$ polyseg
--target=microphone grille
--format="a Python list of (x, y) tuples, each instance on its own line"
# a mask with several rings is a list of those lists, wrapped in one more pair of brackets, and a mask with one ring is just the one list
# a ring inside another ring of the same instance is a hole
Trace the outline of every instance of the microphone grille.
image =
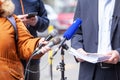
[(60, 43), (61, 41), (62, 40), (58, 37), (54, 39), (53, 40), (54, 45), (56, 45)]
[(51, 33), (51, 36), (54, 37), (58, 34), (58, 31), (57, 30), (53, 30)]

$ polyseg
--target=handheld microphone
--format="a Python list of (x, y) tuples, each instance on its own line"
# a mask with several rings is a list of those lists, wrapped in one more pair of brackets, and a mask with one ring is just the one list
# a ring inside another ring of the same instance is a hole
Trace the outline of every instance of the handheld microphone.
[(53, 30), (45, 39), (47, 41), (49, 41), (50, 40), (58, 34), (58, 31), (57, 30)]
[[(55, 45), (59, 44), (61, 41), (61, 39), (60, 38), (56, 38), (54, 39), (45, 46), (47, 46), (51, 48), (52, 47)], [(33, 54), (34, 55), (41, 54), (41, 49), (40, 49)]]
[[(50, 40), (58, 34), (58, 31), (57, 30), (53, 30), (45, 39), (45, 41), (49, 41)], [(39, 46), (35, 49), (34, 53), (38, 50), (43, 46), (45, 45), (43, 44), (39, 44)]]
[(53, 55), (54, 57), (57, 52), (62, 46), (66, 40), (70, 40), (79, 27), (81, 25), (82, 21), (81, 19), (77, 18), (73, 23), (65, 32), (63, 35), (63, 39), (60, 44), (59, 46), (55, 51)]

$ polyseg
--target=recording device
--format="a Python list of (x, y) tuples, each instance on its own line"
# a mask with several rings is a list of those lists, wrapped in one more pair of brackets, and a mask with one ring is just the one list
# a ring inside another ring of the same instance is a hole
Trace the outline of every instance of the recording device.
[(73, 22), (73, 23), (65, 32), (63, 35), (63, 39), (60, 44), (58, 48), (56, 48), (56, 50), (54, 52), (53, 56), (55, 56), (55, 55), (62, 46), (66, 40), (70, 40), (74, 34), (80, 26), (82, 22), (82, 20), (78, 18)]
[[(59, 44), (61, 41), (62, 40), (58, 37), (49, 42), (46, 46), (50, 47), (50, 48), (54, 46), (55, 45)], [(39, 51), (35, 51), (37, 52), (32, 55), (42, 54), (41, 53), (41, 49), (37, 50)]]
[(29, 15), (26, 17), (28, 19), (32, 17), (34, 17), (39, 13), (37, 12), (32, 12), (27, 14)]

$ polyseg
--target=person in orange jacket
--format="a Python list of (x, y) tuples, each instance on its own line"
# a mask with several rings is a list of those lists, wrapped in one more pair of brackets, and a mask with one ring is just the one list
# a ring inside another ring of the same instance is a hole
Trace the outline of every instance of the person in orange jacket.
[[(1, 63), (0, 68), (0, 79), (3, 80), (24, 80), (24, 69), (22, 64), (20, 60), (20, 59), (24, 59), (24, 60), (28, 61), (34, 50), (40, 43), (42, 44), (46, 44), (49, 42), (45, 41), (44, 42), (44, 38), (34, 38), (29, 32), (23, 23), (17, 16), (13, 14), (14, 10), (14, 8), (15, 8), (13, 3), (12, 0), (0, 0), (0, 65)], [(15, 34), (14, 34), (15, 32), (13, 26), (9, 21), (9, 20), (6, 18), (10, 16), (13, 16), (16, 22), (16, 24), (18, 31), (18, 39), (16, 44), (15, 39)], [(44, 46), (46, 47), (42, 47), (41, 50), (42, 54), (40, 54), (32, 58), (38, 59), (48, 51), (50, 50), (50, 47)], [(17, 48), (16, 46), (17, 44)]]

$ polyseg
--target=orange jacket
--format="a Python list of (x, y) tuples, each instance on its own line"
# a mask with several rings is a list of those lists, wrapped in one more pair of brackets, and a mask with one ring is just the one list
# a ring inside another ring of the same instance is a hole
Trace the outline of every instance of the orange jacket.
[(18, 30), (18, 40), (17, 44), (19, 53), (16, 52), (15, 39), (14, 33), (14, 29), (12, 25), (7, 19), (2, 17), (2, 19), (0, 16), (0, 79), (3, 80), (21, 80), (21, 78), (24, 78), (23, 71), (24, 73), (23, 67), (21, 63), (20, 58), (23, 59), (28, 60), (30, 56), (34, 50), (38, 43), (39, 39), (40, 38), (34, 38), (28, 31), (22, 22), (14, 15), (15, 21), (16, 19), (16, 23)]

